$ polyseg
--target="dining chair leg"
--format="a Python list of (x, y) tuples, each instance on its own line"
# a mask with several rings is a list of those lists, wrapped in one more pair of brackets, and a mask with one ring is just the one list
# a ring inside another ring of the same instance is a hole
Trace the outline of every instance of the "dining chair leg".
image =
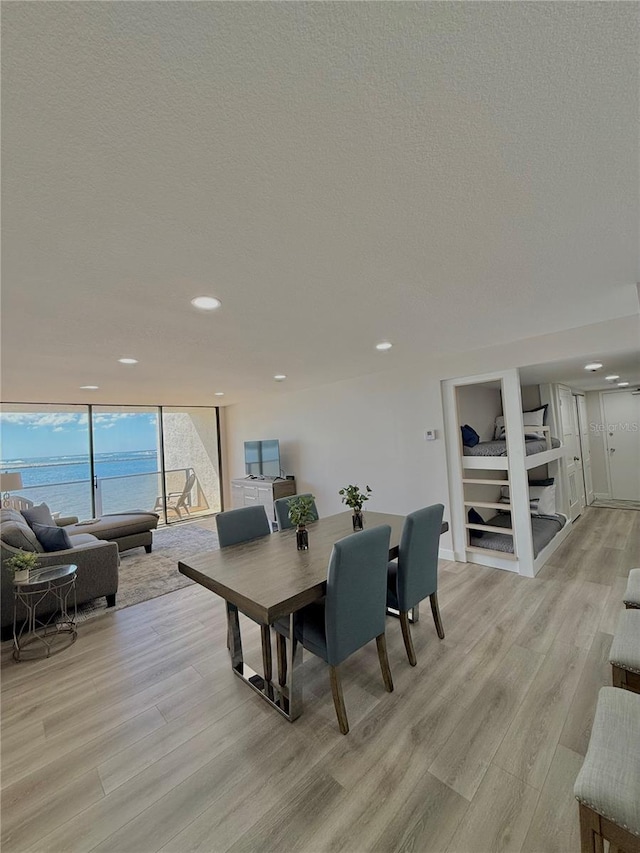
[(272, 678), (272, 657), (271, 642), (270, 627), (267, 625), (261, 625), (262, 650), (264, 677), (267, 682), (271, 682)]
[(243, 661), (243, 654), (238, 609), (228, 601), (226, 605), (228, 625), (228, 644), (231, 657), (232, 667), (237, 670), (242, 671)]
[(386, 690), (389, 692), (393, 692), (394, 688), (392, 678), (387, 652), (386, 643), (386, 637), (384, 632), (376, 637), (376, 641), (380, 665)]
[(444, 639), (445, 635), (440, 615), (437, 596), (437, 592), (430, 595), (430, 602), (435, 625), (439, 639)]
[(330, 677), (333, 699), (336, 712), (341, 733), (345, 736), (349, 731), (349, 725), (342, 691), (342, 687), (337, 667), (330, 665)]
[(278, 677), (279, 684), (282, 686), (286, 685), (287, 673), (286, 638), (281, 634), (276, 632), (276, 649), (277, 655)]
[(409, 662), (411, 666), (416, 666), (417, 662), (411, 636), (409, 622), (409, 616), (408, 611), (400, 611), (400, 620), (403, 638)]

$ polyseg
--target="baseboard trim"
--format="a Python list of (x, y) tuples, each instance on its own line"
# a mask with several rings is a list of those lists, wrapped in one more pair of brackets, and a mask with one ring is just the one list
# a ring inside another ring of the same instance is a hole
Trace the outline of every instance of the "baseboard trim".
[(438, 555), (439, 559), (451, 561), (455, 561), (454, 550), (441, 548), (440, 547)]
[(594, 500), (600, 499), (607, 500), (611, 500), (611, 497), (609, 493), (595, 493), (594, 491), (593, 496)]

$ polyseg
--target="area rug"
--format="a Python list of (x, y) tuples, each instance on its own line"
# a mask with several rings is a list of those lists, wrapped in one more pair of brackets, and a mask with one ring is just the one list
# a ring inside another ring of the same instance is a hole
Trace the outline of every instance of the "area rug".
[(603, 508), (622, 509), (640, 510), (640, 501), (621, 500), (599, 499), (600, 498), (594, 500), (591, 506)]
[[(178, 572), (178, 560), (219, 547), (217, 533), (192, 524), (153, 531), (153, 552), (149, 555), (141, 548), (132, 549), (121, 554), (121, 563), (119, 571), (119, 584), (116, 600), (116, 611), (176, 590), (190, 585), (194, 582)], [(84, 621), (107, 611), (106, 599), (101, 599), (78, 606), (78, 621)]]

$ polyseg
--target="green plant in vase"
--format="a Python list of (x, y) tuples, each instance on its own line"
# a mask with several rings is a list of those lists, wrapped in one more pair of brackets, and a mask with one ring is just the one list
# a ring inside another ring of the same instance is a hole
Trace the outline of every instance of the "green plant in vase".
[(35, 570), (38, 566), (39, 558), (37, 552), (30, 552), (20, 549), (19, 553), (5, 560), (4, 565), (9, 571), (13, 573), (14, 581), (19, 582), (28, 580), (30, 571)]
[(305, 525), (315, 521), (316, 517), (313, 511), (315, 497), (311, 495), (305, 495), (292, 498), (288, 501), (289, 517), (290, 521), (296, 528), (296, 538), (298, 550), (308, 550), (308, 532)]
[(342, 497), (342, 502), (352, 509), (353, 513), (352, 520), (354, 531), (363, 529), (363, 503), (367, 501), (372, 493), (372, 489), (367, 485), (364, 491), (361, 491), (359, 486), (355, 485), (349, 485), (339, 490), (338, 494)]

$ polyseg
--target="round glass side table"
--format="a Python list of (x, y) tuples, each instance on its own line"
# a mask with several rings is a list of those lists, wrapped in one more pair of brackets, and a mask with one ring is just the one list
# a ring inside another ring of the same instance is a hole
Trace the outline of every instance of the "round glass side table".
[[(13, 656), (16, 661), (42, 656), (42, 651), (47, 659), (53, 653), (60, 651), (72, 644), (77, 636), (76, 564), (68, 564), (32, 571), (28, 579), (14, 582)], [(48, 617), (40, 619), (37, 615), (37, 609), (45, 600)], [(18, 604), (23, 606), (27, 616), (18, 616)]]

